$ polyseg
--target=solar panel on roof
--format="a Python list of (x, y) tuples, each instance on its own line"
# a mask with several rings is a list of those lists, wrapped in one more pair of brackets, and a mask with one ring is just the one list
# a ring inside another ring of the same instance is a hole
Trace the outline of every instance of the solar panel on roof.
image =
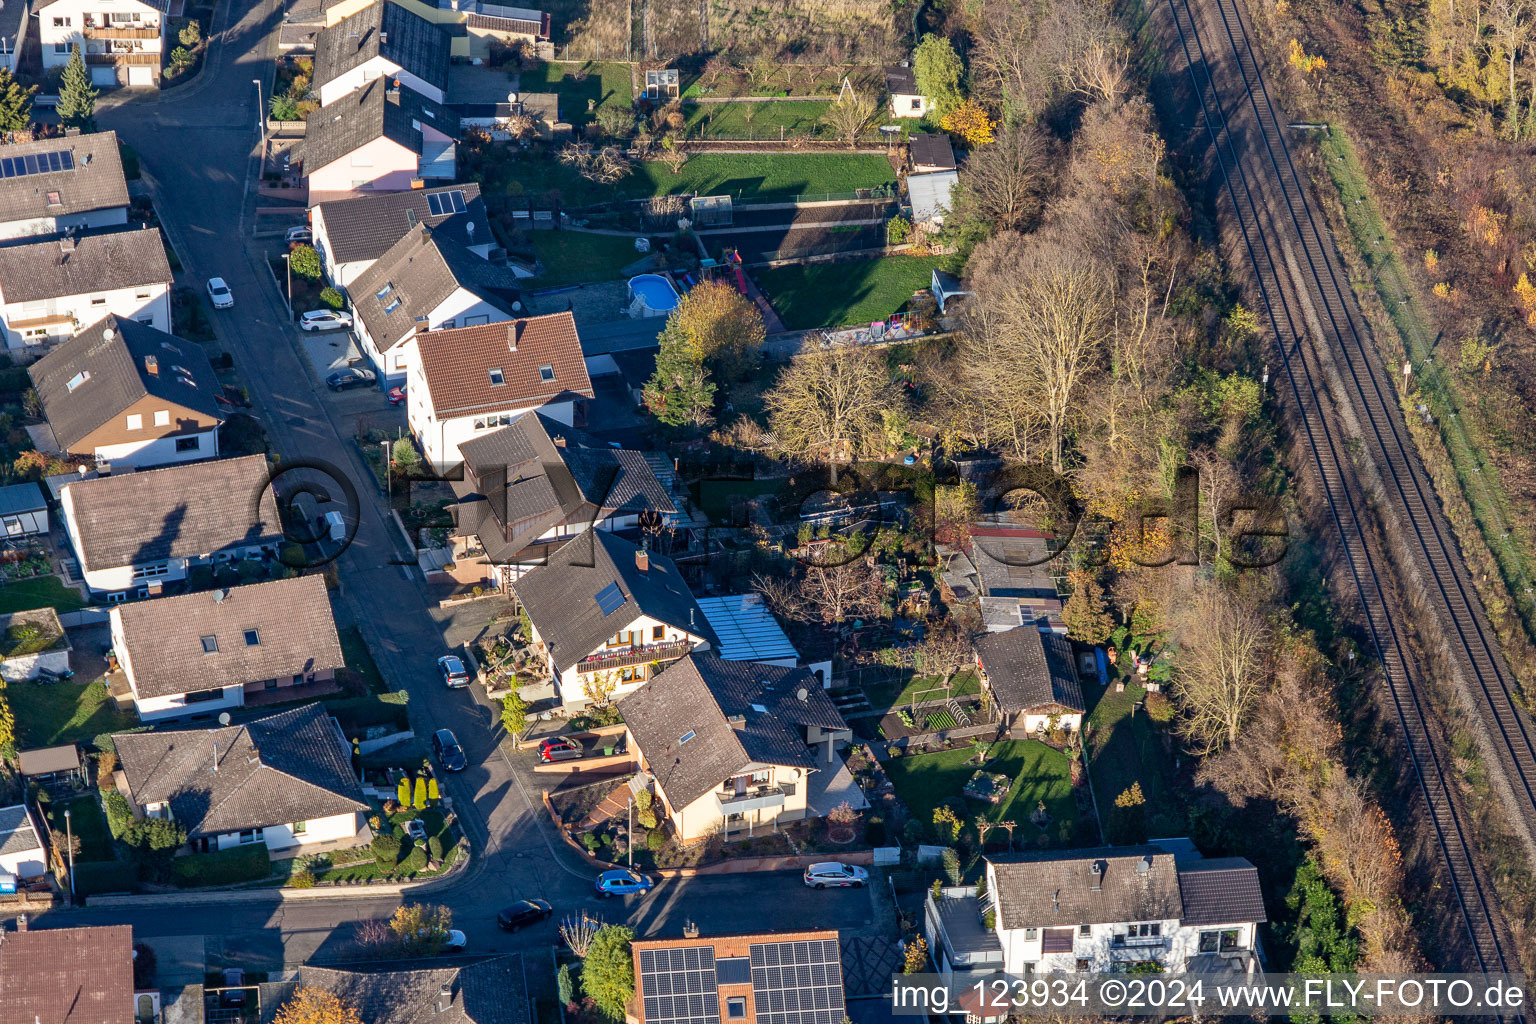
[(427, 198), (431, 215), (436, 216), (441, 216), (452, 213), (465, 213), (466, 207), (463, 190), (453, 190), (446, 192), (428, 194)]
[(603, 615), (607, 616), (620, 607), (626, 602), (624, 596), (615, 583), (610, 583), (603, 588), (595, 595), (595, 599)]
[(757, 1024), (839, 1024), (844, 1014), (844, 999), (838, 945), (834, 939), (754, 944), (749, 949)]
[(713, 946), (643, 949), (640, 953), (640, 984), (646, 1024), (718, 1024), (720, 1017)]
[(738, 984), (747, 984), (751, 983), (750, 961), (749, 957), (732, 957), (728, 958), (717, 958), (716, 963), (717, 982), (721, 985)]

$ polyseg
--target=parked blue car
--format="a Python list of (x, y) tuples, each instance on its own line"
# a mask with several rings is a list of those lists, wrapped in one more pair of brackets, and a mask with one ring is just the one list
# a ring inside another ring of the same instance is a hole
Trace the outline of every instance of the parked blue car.
[(610, 897), (649, 892), (654, 885), (654, 881), (644, 875), (621, 869), (604, 871), (596, 879), (596, 890), (599, 897)]

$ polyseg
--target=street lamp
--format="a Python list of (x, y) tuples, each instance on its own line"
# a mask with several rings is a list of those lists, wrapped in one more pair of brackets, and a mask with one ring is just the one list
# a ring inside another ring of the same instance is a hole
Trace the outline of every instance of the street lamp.
[(380, 442), (383, 450), (383, 455), (384, 467), (386, 471), (386, 478), (387, 498), (388, 506), (392, 507), (391, 453), (391, 442), (387, 439)]
[(74, 860), (72, 834), (71, 810), (66, 807), (65, 812), (67, 839), (67, 848), (69, 864), (69, 875), (71, 902), (73, 902), (75, 891)]
[(258, 99), (258, 106), (257, 110), (258, 126), (262, 139), (262, 170), (265, 171), (266, 149), (266, 119), (263, 105), (262, 84), (261, 79), (253, 77), (252, 81), (256, 88)]
[(626, 834), (628, 838), (627, 847), (628, 863), (628, 867), (632, 872), (633, 864), (633, 849), (635, 844), (634, 840), (633, 825), (633, 794), (629, 799), (627, 815), (628, 815), (627, 828)]
[(293, 311), (291, 285), (291, 265), (289, 252), (285, 252), (281, 254), (285, 263), (286, 285), (286, 295), (291, 322)]

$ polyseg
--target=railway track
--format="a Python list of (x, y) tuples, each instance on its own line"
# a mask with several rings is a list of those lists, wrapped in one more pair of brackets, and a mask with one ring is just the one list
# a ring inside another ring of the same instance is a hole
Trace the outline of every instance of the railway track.
[[(1473, 969), (1488, 972), (1520, 969), (1495, 897), (1476, 859), (1462, 812), (1451, 786), (1451, 766), (1431, 727), (1422, 666), (1414, 664), (1388, 598), (1395, 581), (1418, 591), (1434, 616), (1421, 641), (1438, 646), (1463, 680), (1462, 691), (1481, 730), (1483, 748), (1515, 828), (1529, 848), (1536, 847), (1536, 729), (1514, 701), (1515, 686), (1397, 404), (1396, 383), (1375, 350), (1346, 276), (1314, 215), (1287, 145), (1281, 120), (1259, 70), (1247, 26), (1235, 0), (1167, 0), (1182, 57), (1211, 142), (1220, 188), (1230, 202), (1286, 372), (1282, 386), (1294, 405), (1379, 660), (1454, 897), (1454, 913), (1465, 928)], [(1374, 514), (1346, 450), (1346, 439), (1361, 442), (1379, 478), (1379, 498), (1389, 509), (1381, 528), (1402, 533), (1391, 557), (1373, 537)], [(1360, 431), (1349, 436), (1327, 412), (1330, 397)]]

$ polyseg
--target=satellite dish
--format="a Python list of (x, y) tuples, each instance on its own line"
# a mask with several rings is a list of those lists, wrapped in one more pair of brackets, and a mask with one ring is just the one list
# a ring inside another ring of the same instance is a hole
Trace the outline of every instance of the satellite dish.
[(218, 719), (219, 725), (228, 726), (231, 721), (231, 716), (227, 711), (219, 714)]
[(808, 701), (808, 691), (804, 686), (798, 688), (796, 694), (797, 698), (802, 702)]

